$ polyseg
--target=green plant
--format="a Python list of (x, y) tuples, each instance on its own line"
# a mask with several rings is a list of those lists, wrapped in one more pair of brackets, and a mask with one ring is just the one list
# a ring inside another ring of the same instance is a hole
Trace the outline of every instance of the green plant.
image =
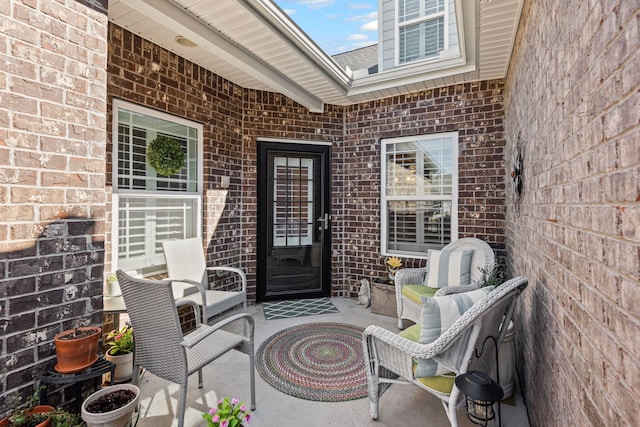
[(109, 346), (108, 353), (113, 356), (128, 354), (132, 352), (134, 348), (133, 339), (133, 328), (130, 326), (124, 326), (118, 330), (117, 329), (110, 331), (107, 335), (107, 345)]
[(160, 135), (149, 144), (147, 148), (147, 158), (148, 162), (160, 175), (167, 176), (177, 174), (185, 166), (185, 152), (179, 143), (174, 139), (166, 136)]
[(117, 277), (116, 272), (110, 272), (106, 277), (106, 281), (109, 283), (114, 283), (118, 281)]
[(50, 414), (51, 424), (52, 427), (79, 427), (84, 425), (84, 424), (81, 418), (78, 414), (71, 413), (61, 408), (56, 408), (56, 410)]
[(251, 416), (245, 404), (240, 402), (237, 398), (233, 398), (230, 400), (227, 396), (217, 402), (217, 406), (212, 408), (201, 416), (207, 421), (207, 427), (235, 427), (244, 426), (243, 422), (250, 422)]
[(12, 399), (11, 406), (14, 408), (12, 412), (7, 418), (8, 422), (7, 427), (34, 427), (41, 423), (50, 417), (51, 412), (32, 412), (35, 407), (38, 406), (39, 398), (39, 391), (37, 390), (34, 394), (28, 397), (23, 404), (22, 401), (22, 396), (18, 395)]
[(497, 286), (502, 284), (505, 280), (506, 276), (505, 272), (501, 266), (496, 263), (490, 271), (483, 267), (478, 267), (481, 273), (481, 277), (479, 283), (481, 287), (492, 286)]

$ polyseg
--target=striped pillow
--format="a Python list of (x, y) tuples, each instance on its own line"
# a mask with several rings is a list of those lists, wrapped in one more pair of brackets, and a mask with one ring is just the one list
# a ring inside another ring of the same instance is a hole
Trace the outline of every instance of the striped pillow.
[(470, 283), (470, 272), (473, 250), (454, 251), (444, 250), (430, 250), (427, 265), (427, 274), (424, 280), (424, 285), (434, 288), (440, 288), (448, 286), (452, 286), (465, 285)]
[[(489, 286), (472, 291), (438, 297), (422, 297), (422, 308), (420, 324), (420, 337), (419, 342), (422, 344), (428, 344), (433, 342), (456, 322), (460, 316), (477, 302), (481, 300), (489, 294), (495, 287)], [(415, 375), (417, 377), (430, 377), (444, 374), (450, 372), (450, 369), (440, 365), (435, 361), (430, 359), (428, 360), (418, 359), (418, 364)]]

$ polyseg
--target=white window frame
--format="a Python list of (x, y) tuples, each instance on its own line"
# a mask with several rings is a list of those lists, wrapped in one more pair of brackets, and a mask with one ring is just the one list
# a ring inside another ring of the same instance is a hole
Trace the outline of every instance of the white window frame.
[[(421, 259), (426, 259), (428, 255), (426, 250), (423, 252), (416, 252), (393, 250), (388, 249), (388, 231), (389, 221), (387, 207), (387, 201), (397, 200), (420, 201), (439, 200), (451, 202), (451, 241), (458, 240), (458, 204), (459, 182), (458, 174), (459, 154), (459, 144), (458, 131), (442, 133), (383, 139), (381, 141), (381, 201), (380, 205), (381, 213), (381, 254), (385, 256), (397, 256)], [(451, 195), (397, 195), (391, 196), (386, 194), (387, 190), (387, 163), (386, 159), (387, 147), (389, 145), (415, 141), (427, 141), (437, 139), (449, 139), (451, 143), (452, 168)]]
[[(119, 99), (114, 98), (112, 112), (112, 218), (111, 259), (113, 271), (118, 268), (119, 258), (119, 239), (120, 235), (119, 224), (119, 205), (122, 197), (135, 197), (141, 199), (149, 198), (156, 199), (176, 199), (193, 200), (196, 213), (194, 220), (195, 235), (186, 237), (202, 237), (203, 212), (203, 181), (204, 177), (203, 170), (203, 125), (186, 119)], [(195, 191), (150, 190), (130, 189), (124, 189), (118, 188), (118, 139), (119, 113), (120, 109), (174, 123), (196, 129), (197, 135), (197, 182)], [(144, 271), (145, 274), (159, 273), (166, 271), (166, 266), (162, 263)], [(143, 274), (140, 270), (129, 270), (130, 273)]]
[[(445, 57), (449, 48), (449, 20), (450, 0), (445, 0), (444, 5), (444, 11), (421, 16), (408, 21), (400, 22), (399, 9), (400, 11), (400, 0), (395, 0), (395, 21), (396, 25), (394, 30), (395, 34), (395, 60), (396, 66), (400, 66), (420, 62), (429, 62), (438, 61)], [(400, 55), (400, 28), (422, 23), (439, 18), (443, 17), (443, 35), (444, 39), (443, 48), (438, 55), (423, 57), (409, 61), (401, 62)], [(424, 3), (421, 1), (420, 6), (422, 10)]]

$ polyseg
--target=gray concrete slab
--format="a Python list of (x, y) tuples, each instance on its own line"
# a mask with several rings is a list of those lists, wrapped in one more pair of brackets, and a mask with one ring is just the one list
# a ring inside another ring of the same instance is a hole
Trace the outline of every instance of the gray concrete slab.
[[(301, 399), (287, 395), (271, 387), (256, 373), (256, 407), (249, 425), (253, 427), (299, 427), (331, 426), (422, 427), (445, 427), (449, 424), (440, 400), (426, 392), (410, 385), (394, 385), (381, 397), (378, 421), (371, 420), (369, 413), (369, 399), (365, 398), (346, 402), (318, 402)], [(185, 421), (185, 426), (200, 426), (205, 425), (201, 415), (217, 402), (220, 397), (237, 397), (242, 401), (249, 402), (248, 356), (232, 351), (204, 368), (204, 387), (198, 390), (196, 373), (190, 378)], [(375, 324), (396, 332), (396, 320), (391, 317), (371, 313), (369, 309), (356, 304), (356, 300), (343, 298), (331, 298), (340, 313), (335, 313), (288, 319), (265, 320), (261, 305), (249, 306), (246, 311), (253, 316), (256, 322), (255, 338), (256, 348), (267, 338), (281, 330), (297, 324), (317, 322), (338, 322), (364, 326)], [(138, 427), (155, 427), (176, 425), (175, 417), (179, 387), (146, 372), (141, 379), (141, 412)], [(526, 409), (520, 395), (520, 390), (516, 388), (516, 406), (502, 404), (503, 426), (528, 427)], [(461, 408), (458, 415), (461, 427), (473, 426)]]

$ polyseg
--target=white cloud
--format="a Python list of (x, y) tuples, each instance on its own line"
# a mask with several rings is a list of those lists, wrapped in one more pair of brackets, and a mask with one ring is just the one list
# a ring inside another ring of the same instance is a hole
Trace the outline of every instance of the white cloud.
[(347, 37), (347, 40), (354, 41), (361, 41), (368, 40), (368, 36), (364, 34), (352, 34)]
[(378, 12), (374, 11), (367, 14), (361, 15), (356, 15), (345, 18), (346, 21), (355, 22), (366, 22), (374, 20), (377, 20), (378, 16)]
[(332, 20), (334, 20), (340, 17), (340, 14), (336, 13), (332, 14), (330, 14), (326, 15), (326, 18)]
[(284, 9), (283, 11), (288, 15), (290, 16), (295, 14), (296, 12), (296, 10), (294, 9)]
[(363, 9), (367, 9), (371, 8), (371, 5), (366, 3), (348, 3), (347, 6), (347, 8), (352, 10)]
[(299, 0), (298, 3), (299, 3), (306, 6), (310, 9), (318, 9), (328, 7), (332, 5), (333, 5), (334, 1), (332, 0)]
[(363, 31), (377, 31), (378, 29), (378, 21), (376, 20), (368, 22), (359, 28), (362, 30)]

